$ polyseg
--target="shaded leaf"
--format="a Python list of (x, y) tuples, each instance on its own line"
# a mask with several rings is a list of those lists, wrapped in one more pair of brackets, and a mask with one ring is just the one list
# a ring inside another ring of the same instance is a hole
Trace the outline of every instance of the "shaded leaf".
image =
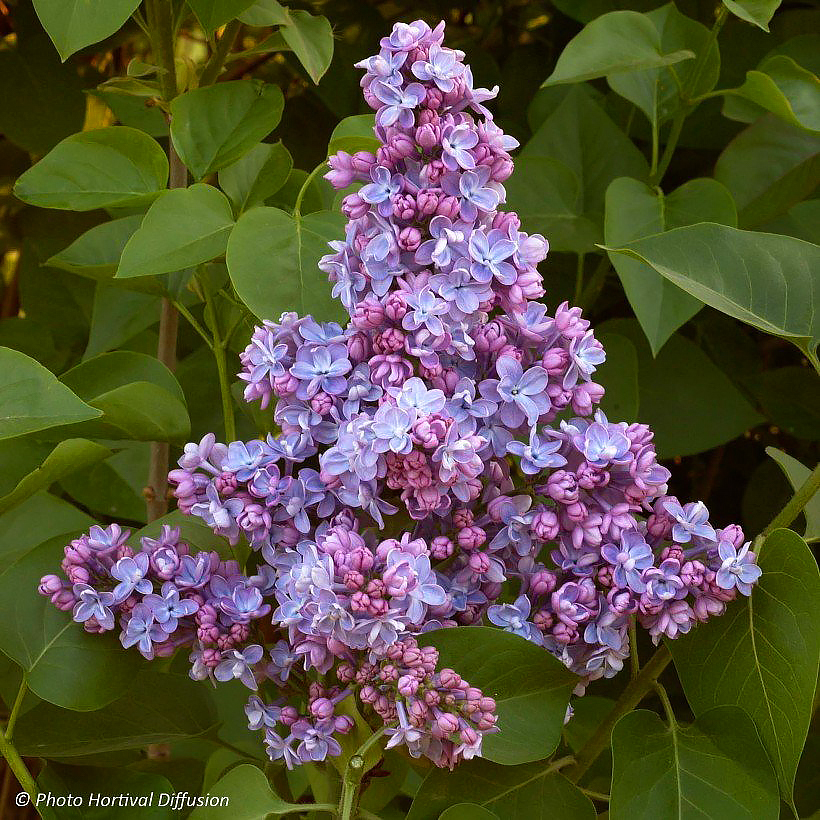
[(439, 817), (439, 820), (498, 820), (498, 815), (486, 808), (474, 803), (465, 802), (453, 805), (443, 811)]
[(805, 352), (812, 353), (820, 340), (820, 247), (791, 237), (741, 230), (710, 223), (700, 223), (631, 242), (621, 248), (607, 249), (643, 261), (674, 284), (712, 307), (766, 332), (785, 337)]
[(626, 336), (634, 345), (638, 358), (639, 421), (648, 424), (654, 432), (656, 447), (661, 458), (687, 455), (708, 450), (736, 437), (763, 420), (733, 383), (711, 360), (698, 345), (678, 334), (674, 334), (654, 358), (637, 321), (620, 319), (608, 321), (599, 326), (599, 332), (613, 332)]
[(58, 444), (38, 468), (24, 477), (10, 493), (0, 497), (0, 514), (18, 505), (39, 491), (47, 488), (56, 481), (73, 472), (81, 470), (106, 458), (111, 455), (111, 450), (94, 442), (83, 439), (66, 439)]
[(328, 145), (328, 157), (340, 151), (345, 151), (351, 154), (361, 151), (367, 151), (375, 153), (380, 144), (374, 133), (375, 123), (375, 118), (373, 114), (362, 114), (346, 117), (337, 124), (332, 133)]
[(253, 5), (254, 0), (188, 0), (189, 5), (207, 34), (211, 34), (215, 30), (240, 15)]
[(83, 211), (106, 207), (143, 205), (154, 199), (165, 187), (168, 176), (168, 161), (165, 153), (156, 141), (141, 131), (123, 125), (78, 133), (64, 139), (31, 168), (19, 177), (14, 187), (14, 194), (28, 204), (49, 208)]
[(751, 596), (731, 603), (723, 616), (714, 618), (669, 644), (687, 699), (697, 717), (717, 706), (738, 705), (751, 716), (777, 773), (781, 795), (790, 804), (796, 770), (809, 725), (820, 657), (820, 626), (815, 616), (820, 587), (820, 574), (815, 561), (804, 541), (793, 532), (779, 528), (769, 535), (760, 550), (759, 561), (763, 573)]
[(126, 290), (117, 284), (105, 280), (97, 282), (88, 341), (83, 357), (85, 359), (121, 346), (143, 331), (157, 323), (160, 313), (160, 297), (156, 295)]
[[(774, 447), (767, 447), (766, 452), (779, 466), (795, 491), (801, 487), (811, 475), (811, 471), (799, 461), (786, 453)], [(808, 502), (803, 509), (806, 521), (806, 529), (804, 537), (806, 541), (815, 541), (820, 539), (820, 494), (815, 494)]]
[(466, 801), (476, 804), (507, 820), (593, 820), (596, 814), (592, 804), (574, 785), (543, 763), (531, 763), (512, 767), (499, 765), (479, 758), (461, 763), (454, 772), (432, 769), (422, 783), (413, 801), (407, 820), (436, 820), (446, 808)]
[(715, 178), (729, 189), (738, 207), (738, 224), (745, 228), (752, 228), (772, 220), (811, 194), (820, 181), (820, 135), (811, 134), (772, 115), (767, 115), (738, 134), (726, 147), (718, 158), (714, 172)]
[(793, 437), (811, 440), (820, 440), (820, 379), (811, 368), (795, 366), (766, 370), (743, 379), (742, 383), (752, 394), (771, 423)]
[(223, 254), (234, 223), (230, 204), (224, 194), (212, 186), (198, 183), (188, 187), (165, 191), (152, 203), (139, 228), (126, 243), (116, 273), (118, 279), (168, 273), (195, 266)]
[(97, 280), (112, 278), (116, 270), (126, 243), (142, 223), (143, 215), (137, 214), (108, 221), (94, 227), (87, 231), (62, 250), (50, 258), (45, 264)]
[(49, 371), (33, 359), (15, 350), (0, 347), (0, 439), (8, 438), (57, 426), (100, 417), (101, 412), (83, 401), (68, 387), (63, 384)]
[[(712, 179), (700, 178), (691, 180), (666, 196), (662, 192), (634, 179), (620, 178), (613, 181), (606, 192), (605, 238), (607, 245), (616, 247), (639, 238), (661, 233), (672, 228), (703, 221), (714, 221), (732, 225), (736, 224), (736, 214), (731, 195), (721, 184)], [(627, 296), (655, 354), (672, 334), (702, 307), (702, 302), (679, 288), (642, 261), (611, 252), (609, 257), (620, 278)]]
[(606, 361), (595, 370), (594, 380), (605, 388), (606, 392), (600, 404), (601, 408), (609, 418), (630, 423), (636, 422), (639, 417), (638, 355), (634, 345), (626, 336), (612, 332), (604, 332), (595, 334), (606, 350)]
[(567, 45), (559, 56), (555, 69), (545, 82), (546, 86), (562, 83), (579, 82), (614, 74), (671, 65), (694, 57), (694, 52), (685, 49), (664, 54), (659, 32), (646, 15), (633, 11), (613, 11), (596, 18), (587, 24)]
[(171, 101), (171, 137), (178, 154), (197, 180), (211, 173), (234, 163), (275, 128), (280, 121), (284, 104), (282, 92), (278, 87), (255, 80), (237, 80), (200, 88), (182, 94)]
[[(521, 152), (521, 159), (541, 158), (560, 163), (573, 174), (577, 182), (577, 195), (560, 195), (567, 174), (563, 171), (549, 181), (559, 196), (550, 195), (549, 200), (570, 206), (571, 215), (582, 220), (580, 230), (565, 243), (553, 244), (553, 249), (586, 252), (593, 249), (594, 237), (602, 237), (605, 193), (610, 181), (622, 175), (644, 180), (648, 177), (648, 167), (644, 157), (627, 137), (591, 98), (583, 86), (573, 86), (555, 110), (547, 117)], [(521, 170), (522, 162), (517, 160), (518, 168), (508, 182), (513, 192), (508, 195), (508, 207), (518, 209), (514, 189), (516, 175), (526, 173)], [(544, 226), (547, 234), (553, 225), (548, 222)]]
[[(108, 753), (128, 749), (142, 748), (152, 743), (165, 743), (203, 735), (215, 725), (216, 716), (207, 687), (184, 676), (142, 669), (137, 676), (131, 675), (131, 685), (115, 700), (89, 714), (79, 714), (47, 704), (41, 704), (20, 718), (15, 733), (15, 744), (22, 755), (66, 758), (96, 753)], [(138, 654), (134, 650), (127, 652), (119, 646), (119, 655)], [(103, 641), (99, 636), (90, 636), (92, 640)]]
[(779, 799), (776, 778), (750, 718), (737, 706), (721, 706), (703, 713), (691, 726), (667, 726), (656, 713), (641, 709), (625, 715), (615, 726), (612, 733), (613, 781), (609, 813), (612, 820), (623, 820), (636, 817), (691, 818), (714, 817), (723, 820), (776, 820), (779, 815)]
[(233, 164), (221, 170), (218, 176), (219, 184), (231, 200), (238, 214), (254, 205), (261, 204), (283, 186), (293, 167), (292, 156), (280, 141), (273, 144), (261, 143), (253, 148), (243, 157)]

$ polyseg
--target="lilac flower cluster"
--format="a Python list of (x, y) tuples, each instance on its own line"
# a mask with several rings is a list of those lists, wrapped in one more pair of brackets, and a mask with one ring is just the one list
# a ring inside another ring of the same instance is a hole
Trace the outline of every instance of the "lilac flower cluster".
[(135, 646), (146, 659), (171, 655), (181, 646), (198, 645), (200, 662), (214, 671), (217, 679), (228, 680), (227, 671), (240, 646), (248, 642), (255, 621), (269, 614), (272, 608), (264, 601), (272, 583), (272, 570), (263, 568), (258, 576), (249, 578), (242, 574), (235, 560), (222, 561), (216, 552), (192, 552), (187, 544), (180, 542), (180, 529), (163, 526), (159, 538), (141, 537), (141, 549), (137, 551), (126, 543), (132, 533), (114, 524), (107, 527), (93, 526), (89, 532), (72, 541), (65, 549), (62, 568), (66, 578), (51, 574), (41, 578), (39, 591), (61, 610), (72, 611), (74, 620), (82, 624), (87, 632), (98, 633), (114, 630), (119, 624), (121, 644), (127, 648)]
[[(579, 694), (588, 682), (618, 672), (629, 652), (628, 625), (633, 617), (654, 636), (673, 638), (721, 611), (737, 593), (748, 595), (761, 573), (739, 527), (713, 528), (703, 503), (682, 504), (667, 494), (668, 470), (657, 463), (651, 432), (644, 424), (611, 423), (596, 406), (605, 392), (592, 378), (606, 354), (579, 310), (564, 303), (551, 315), (538, 299), (545, 294), (537, 267), (549, 250), (544, 237), (522, 233), (517, 215), (501, 211), (515, 142), (496, 126), (484, 105), (496, 92), (476, 88), (461, 52), (443, 47), (443, 25), (397, 24), (377, 55), (360, 63), (365, 100), (376, 110), (377, 153), (336, 154), (327, 177), (336, 188), (359, 187), (343, 199), (347, 233), (319, 263), (351, 318), (346, 327), (288, 313), (257, 328), (241, 359), (246, 400), (272, 407), (277, 432), (259, 440), (219, 444), (211, 434), (187, 446), (170, 478), (179, 507), (234, 543), (244, 540), (254, 549), (254, 575), (245, 579), (231, 563), (209, 558), (209, 575), (195, 592), (179, 592), (197, 611), (176, 616), (193, 649), (193, 677), (239, 678), (257, 692), (248, 703), (249, 725), (264, 731), (269, 755), (290, 765), (339, 753), (338, 737), (352, 726), (339, 706), (353, 695), (370, 721), (383, 720), (390, 742), (445, 767), (480, 753), (483, 735), (495, 729), (494, 702), (448, 669), (436, 670), (437, 653), (418, 644), (428, 630), (489, 622), (544, 647), (579, 675)], [(113, 628), (112, 603), (127, 618), (153, 594), (152, 576), (98, 555), (83, 544), (80, 572), (66, 553), (68, 582), (49, 576), (41, 590), (93, 628)], [(285, 699), (300, 684), (301, 667), (339, 683), (311, 686), (304, 715)], [(266, 653), (255, 620), (270, 612), (277, 643)], [(148, 631), (165, 623), (155, 615), (130, 629)], [(263, 686), (280, 690), (271, 703), (262, 699)], [(165, 580), (180, 589), (175, 569)], [(180, 549), (178, 562), (194, 559)]]

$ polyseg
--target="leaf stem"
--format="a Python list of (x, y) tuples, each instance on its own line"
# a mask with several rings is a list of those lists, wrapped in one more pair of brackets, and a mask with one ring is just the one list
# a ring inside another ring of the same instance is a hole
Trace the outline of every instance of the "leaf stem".
[(654, 688), (660, 699), (666, 716), (670, 726), (670, 729), (674, 729), (677, 727), (677, 723), (672, 705), (665, 688), (660, 682), (655, 681), (653, 688)]
[(25, 695), (28, 689), (27, 682), (27, 672), (24, 671), (22, 677), (20, 686), (10, 712), (5, 731), (5, 739), (10, 742), (12, 738), (15, 725), (20, 712)]
[(231, 442), (236, 440), (236, 433), (233, 403), (227, 371), (226, 350), (228, 338), (222, 338), (220, 333), (218, 319), (213, 299), (206, 282), (202, 287), (205, 300), (205, 318), (213, 338), (212, 348), (217, 368), (222, 404), (223, 418), (226, 440)]
[(820, 465), (817, 465), (804, 483), (796, 491), (790, 500), (767, 526), (755, 541), (761, 541), (776, 529), (789, 526), (796, 518), (820, 488)]
[(372, 746), (379, 742), (384, 734), (386, 727), (383, 727), (368, 738), (351, 757), (346, 765), (342, 780), (342, 787), (338, 810), (338, 820), (353, 820), (357, 813), (359, 790), (362, 778), (365, 773), (365, 755)]
[(27, 690), (27, 676), (24, 671), (19, 689), (11, 709), (7, 724), (4, 730), (0, 731), (0, 753), (17, 779), (20, 785), (30, 797), (32, 802), (36, 802), (37, 788), (32, 776), (12, 742), (13, 731)]
[(204, 67), (200, 77), (200, 86), (212, 85), (218, 79), (219, 73), (239, 34), (242, 24), (240, 20), (236, 19), (227, 24), (213, 52)]
[(599, 792), (588, 789), (582, 787), (578, 787), (581, 792), (593, 800), (604, 802), (609, 802), (611, 799), (611, 795)]
[(633, 681), (638, 675), (640, 671), (640, 665), (637, 642), (637, 631), (635, 617), (634, 615), (630, 617), (628, 629), (630, 650), (631, 677)]
[(628, 684), (613, 708), (576, 756), (576, 763), (567, 776), (573, 783), (578, 783), (610, 741), (612, 729), (621, 717), (633, 710), (653, 687), (656, 681), (671, 660), (671, 655), (665, 646), (661, 646), (644, 666), (636, 678)]
[(320, 164), (315, 167), (308, 175), (300, 189), (293, 207), (293, 213), (296, 218), (301, 217), (301, 205), (307, 190), (310, 184), (321, 171), (327, 168), (327, 163), (324, 159)]

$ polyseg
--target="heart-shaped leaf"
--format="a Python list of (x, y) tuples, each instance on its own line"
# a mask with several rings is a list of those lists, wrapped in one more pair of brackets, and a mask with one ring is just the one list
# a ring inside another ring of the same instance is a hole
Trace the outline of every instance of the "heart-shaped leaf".
[(234, 163), (271, 132), (280, 122), (285, 100), (279, 87), (255, 80), (237, 80), (191, 90), (175, 98), (171, 104), (171, 137), (176, 151), (197, 180), (211, 173)]
[(820, 575), (814, 558), (803, 540), (791, 530), (779, 529), (769, 535), (760, 550), (759, 561), (763, 574), (751, 597), (730, 604), (726, 613), (709, 621), (669, 644), (688, 701), (697, 717), (716, 706), (735, 705), (745, 710), (753, 720), (776, 771), (782, 797), (791, 804), (795, 773), (809, 726), (820, 658), (820, 628), (816, 616), (820, 592)]
[(314, 83), (318, 83), (331, 64), (333, 52), (333, 30), (326, 17), (319, 15), (315, 16), (303, 10), (288, 9), (289, 24), (283, 27), (279, 32), (292, 50)]
[(780, 804), (775, 775), (752, 722), (744, 711), (735, 706), (722, 706), (705, 712), (690, 726), (667, 726), (655, 712), (638, 710), (626, 715), (616, 724), (612, 734), (613, 768), (612, 791), (609, 812), (611, 820), (625, 820), (638, 817), (662, 817), (669, 820), (690, 820), (710, 816), (724, 820), (777, 820)]

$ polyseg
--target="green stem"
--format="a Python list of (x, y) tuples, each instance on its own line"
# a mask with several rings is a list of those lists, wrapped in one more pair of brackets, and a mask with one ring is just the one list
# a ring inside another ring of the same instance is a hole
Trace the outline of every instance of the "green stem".
[(189, 310), (180, 302), (175, 300), (173, 303), (178, 312), (183, 316), (198, 334), (203, 339), (210, 349), (213, 349), (213, 342), (211, 338)]
[(608, 802), (611, 800), (611, 796), (607, 794), (580, 787), (578, 787), (581, 792), (593, 800), (604, 802)]
[(200, 76), (200, 86), (210, 85), (216, 82), (220, 71), (237, 38), (242, 25), (241, 21), (233, 20), (226, 26), (224, 31)]
[(15, 725), (20, 712), (27, 689), (27, 673), (23, 672), (21, 683), (14, 702), (12, 706), (5, 730), (5, 736), (6, 740), (11, 742)]
[(212, 348), (217, 368), (221, 397), (226, 440), (230, 442), (236, 440), (236, 433), (233, 403), (227, 369), (226, 352), (227, 338), (222, 338), (220, 332), (218, 318), (212, 296), (206, 283), (202, 283), (202, 289), (205, 300), (205, 318), (213, 338)]
[(680, 93), (682, 108), (674, 117), (670, 131), (661, 160), (654, 172), (650, 174), (650, 185), (654, 187), (660, 183), (668, 168), (680, 137), (684, 121), (688, 114), (695, 108), (696, 101), (687, 96), (695, 89), (706, 64), (707, 57), (718, 36), (728, 16), (728, 10), (725, 6), (721, 6), (703, 49), (698, 55), (691, 74), (684, 89)]
[(21, 786), (31, 799), (32, 803), (36, 804), (37, 787), (34, 779), (13, 744), (6, 738), (4, 733), (0, 731), (0, 754), (5, 760)]
[(576, 756), (576, 763), (567, 775), (573, 783), (578, 783), (604, 749), (609, 745), (612, 730), (619, 719), (636, 708), (639, 703), (653, 687), (656, 681), (671, 660), (671, 655), (665, 646), (661, 646), (644, 666), (636, 678), (628, 684), (613, 708)]
[(147, 23), (156, 64), (166, 70), (158, 74), (162, 96), (165, 101), (169, 102), (176, 96), (177, 90), (173, 30), (174, 24), (171, 14), (171, 6), (169, 0), (146, 0), (146, 9)]
[(359, 791), (362, 778), (365, 773), (365, 755), (370, 748), (381, 740), (385, 730), (384, 728), (369, 737), (349, 759), (342, 778), (342, 789), (338, 809), (338, 820), (353, 820), (357, 813)]
[(579, 305), (583, 289), (584, 277), (584, 266), (585, 254), (580, 252), (577, 256), (577, 261), (575, 286), (572, 304)]
[(327, 163), (324, 159), (320, 164), (315, 167), (308, 175), (300, 189), (293, 207), (294, 216), (301, 216), (301, 205), (308, 188), (310, 184), (320, 172), (327, 169)]
[(820, 465), (818, 465), (802, 485), (796, 491), (791, 499), (781, 510), (757, 538), (762, 540), (776, 529), (789, 526), (796, 518), (820, 488)]
[(630, 616), (628, 631), (629, 636), (630, 652), (631, 676), (633, 680), (637, 677), (640, 671), (640, 666), (637, 642), (637, 630), (635, 616)]
[(652, 122), (651, 137), (652, 141), (651, 150), (651, 158), (650, 179), (654, 179), (654, 178), (658, 171), (659, 151), (659, 125), (656, 116)]
[(653, 686), (660, 699), (671, 730), (677, 726), (677, 723), (672, 705), (665, 688), (663, 685), (656, 681)]

